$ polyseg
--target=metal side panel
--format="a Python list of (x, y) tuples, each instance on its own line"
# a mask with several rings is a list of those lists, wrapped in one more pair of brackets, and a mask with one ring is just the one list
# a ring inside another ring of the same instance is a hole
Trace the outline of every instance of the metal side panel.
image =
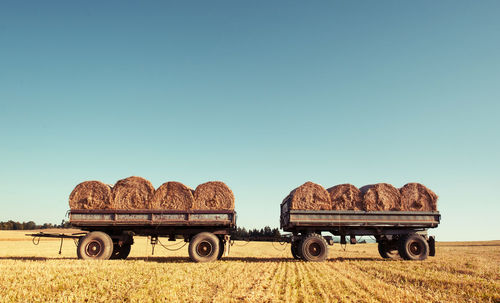
[(119, 222), (122, 221), (150, 221), (152, 218), (153, 214), (141, 214), (132, 213), (128, 214), (116, 214), (115, 216), (115, 220)]
[(153, 219), (155, 222), (160, 221), (183, 221), (187, 220), (187, 215), (185, 214), (153, 214)]
[(113, 221), (114, 219), (114, 214), (93, 214), (75, 213), (71, 213), (70, 216), (70, 222), (73, 221)]
[(283, 201), (280, 206), (280, 228), (284, 228), (289, 220), (289, 202), (287, 201), (288, 202)]
[(189, 216), (189, 220), (192, 221), (231, 221), (231, 215), (229, 214), (192, 214)]
[(152, 212), (124, 212), (122, 211), (114, 213), (107, 211), (102, 213), (92, 212), (70, 212), (70, 223), (76, 226), (120, 226), (129, 225), (140, 226), (138, 225), (171, 226), (210, 225), (224, 226), (225, 225), (234, 225), (234, 219), (235, 213), (226, 213), (228, 212), (217, 213), (210, 211), (197, 213), (179, 212), (162, 213)]
[(394, 216), (407, 215), (440, 215), (439, 211), (370, 211), (348, 210), (289, 210), (289, 214), (313, 214), (311, 215), (318, 214), (323, 215), (327, 214), (336, 215), (358, 215), (369, 216), (390, 215)]
[(288, 212), (289, 210), (289, 203), (287, 202), (285, 202), (281, 204), (281, 213), (284, 214)]
[(411, 226), (416, 227), (420, 226), (431, 227), (436, 227), (440, 221), (440, 214), (437, 212), (409, 212), (387, 211), (372, 212), (356, 211), (292, 211), (288, 212), (289, 216), (285, 215), (282, 217), (287, 221), (283, 224), (288, 227), (293, 226), (382, 226)]

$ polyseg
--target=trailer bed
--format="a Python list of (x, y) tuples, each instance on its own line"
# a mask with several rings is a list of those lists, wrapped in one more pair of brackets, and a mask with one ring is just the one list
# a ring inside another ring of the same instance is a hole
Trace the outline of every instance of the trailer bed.
[(119, 226), (142, 227), (177, 227), (212, 226), (231, 228), (235, 227), (236, 214), (234, 211), (226, 210), (210, 210), (188, 211), (152, 210), (71, 210), (69, 214), (70, 222), (73, 226), (82, 228), (91, 227), (110, 227)]
[(437, 227), (440, 222), (441, 214), (437, 211), (428, 212), (414, 211), (365, 211), (343, 210), (296, 210), (290, 209), (289, 201), (281, 204), (280, 227), (285, 231), (290, 232), (294, 232), (307, 229), (326, 230), (338, 232), (342, 230), (368, 230), (368, 235), (370, 230), (405, 229), (425, 229)]
[(414, 212), (392, 211), (319, 211), (297, 210), (291, 210), (281, 214), (281, 228), (286, 231), (290, 231), (295, 227), (315, 227), (319, 226), (326, 227), (402, 227), (425, 228), (430, 228), (437, 227), (440, 221), (440, 216), (439, 212)]

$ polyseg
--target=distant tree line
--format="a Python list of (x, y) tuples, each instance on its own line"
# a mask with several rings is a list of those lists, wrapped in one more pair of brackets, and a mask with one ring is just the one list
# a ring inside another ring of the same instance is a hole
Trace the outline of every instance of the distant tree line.
[(231, 238), (235, 240), (239, 240), (268, 241), (281, 237), (281, 235), (278, 228), (271, 229), (268, 225), (263, 228), (259, 229), (249, 229), (247, 230), (244, 226), (243, 228), (239, 227), (231, 233)]
[(29, 230), (38, 229), (61, 228), (69, 228), (71, 227), (70, 223), (63, 220), (60, 225), (49, 223), (45, 223), (41, 225), (37, 225), (36, 223), (32, 221), (24, 222), (19, 222), (11, 220), (10, 220), (6, 222), (0, 222), (0, 230)]

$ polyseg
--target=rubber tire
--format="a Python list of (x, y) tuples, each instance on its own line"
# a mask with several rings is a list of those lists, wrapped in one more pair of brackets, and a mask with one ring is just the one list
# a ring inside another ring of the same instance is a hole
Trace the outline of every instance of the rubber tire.
[(82, 241), (84, 237), (85, 236), (82, 236), (78, 238), (78, 242), (76, 251), (77, 255), (78, 260), (79, 259), (82, 259), (82, 256), (81, 256), (79, 248), (80, 244)]
[(436, 253), (435, 246), (435, 237), (431, 236), (432, 237), (429, 237), (428, 241), (427, 241), (429, 245), (429, 256), (430, 256), (434, 257)]
[(397, 249), (393, 250), (389, 250), (389, 243), (386, 241), (380, 241), (382, 242), (378, 242), (378, 250), (381, 257), (387, 259), (395, 259), (399, 257), (399, 253)]
[[(428, 257), (429, 253), (429, 246), (426, 240), (421, 236), (417, 234), (411, 234), (401, 237), (398, 250), (401, 257), (406, 260), (424, 260)], [(416, 249), (416, 251), (412, 250)]]
[(291, 251), (293, 258), (297, 260), (301, 260), (302, 258), (300, 254), (300, 250), (299, 249), (300, 245), (300, 241), (293, 241), (291, 244)]
[[(80, 259), (89, 260), (106, 260), (110, 258), (113, 252), (113, 242), (110, 236), (103, 232), (95, 231), (89, 233), (80, 240), (77, 249), (77, 254)], [(95, 255), (89, 255), (87, 249), (90, 244), (96, 244), (98, 250)]]
[[(211, 262), (216, 260), (219, 254), (220, 248), (219, 239), (213, 234), (209, 232), (202, 232), (197, 234), (193, 237), (189, 243), (188, 251), (190, 257), (192, 261), (197, 262)], [(208, 243), (211, 247), (211, 251), (205, 256), (199, 254), (197, 250), (198, 246), (202, 243)]]
[[(328, 246), (325, 240), (321, 235), (317, 234), (310, 234), (301, 241), (301, 245), (299, 247), (300, 254), (303, 260), (313, 262), (320, 262), (326, 260), (328, 256)], [(310, 251), (315, 248), (319, 250), (317, 254)]]
[(220, 239), (219, 240), (219, 252), (217, 256), (217, 260), (221, 260), (223, 256), (224, 252), (225, 245), (224, 240)]
[(116, 243), (114, 243), (113, 251), (111, 256), (110, 259), (115, 260), (123, 260), (127, 258), (130, 253), (131, 249), (131, 244), (124, 244), (121, 246), (120, 246)]

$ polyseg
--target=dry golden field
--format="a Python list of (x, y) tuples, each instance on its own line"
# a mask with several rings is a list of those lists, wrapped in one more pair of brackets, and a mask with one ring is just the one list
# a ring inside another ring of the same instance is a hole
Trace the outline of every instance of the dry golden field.
[[(153, 257), (146, 238), (136, 237), (129, 259), (108, 261), (84, 261), (76, 259), (76, 248), (71, 240), (65, 240), (62, 253), (58, 255), (59, 241), (43, 239), (37, 247), (33, 245), (30, 238), (24, 236), (25, 232), (11, 231), (0, 231), (0, 302), (111, 302), (228, 302), (237, 301), (262, 302), (500, 302), (500, 241), (482, 242), (456, 242), (438, 243), (437, 256), (421, 262), (380, 259), (375, 244), (348, 245), (345, 252), (339, 245), (330, 247), (330, 260), (322, 263), (306, 263), (292, 259), (288, 245), (284, 247), (277, 244), (252, 242), (246, 245), (242, 242), (236, 242), (227, 258), (213, 263), (193, 263), (188, 260), (187, 246), (176, 252), (171, 252), (157, 246)], [(164, 239), (163, 244), (173, 245)]]

